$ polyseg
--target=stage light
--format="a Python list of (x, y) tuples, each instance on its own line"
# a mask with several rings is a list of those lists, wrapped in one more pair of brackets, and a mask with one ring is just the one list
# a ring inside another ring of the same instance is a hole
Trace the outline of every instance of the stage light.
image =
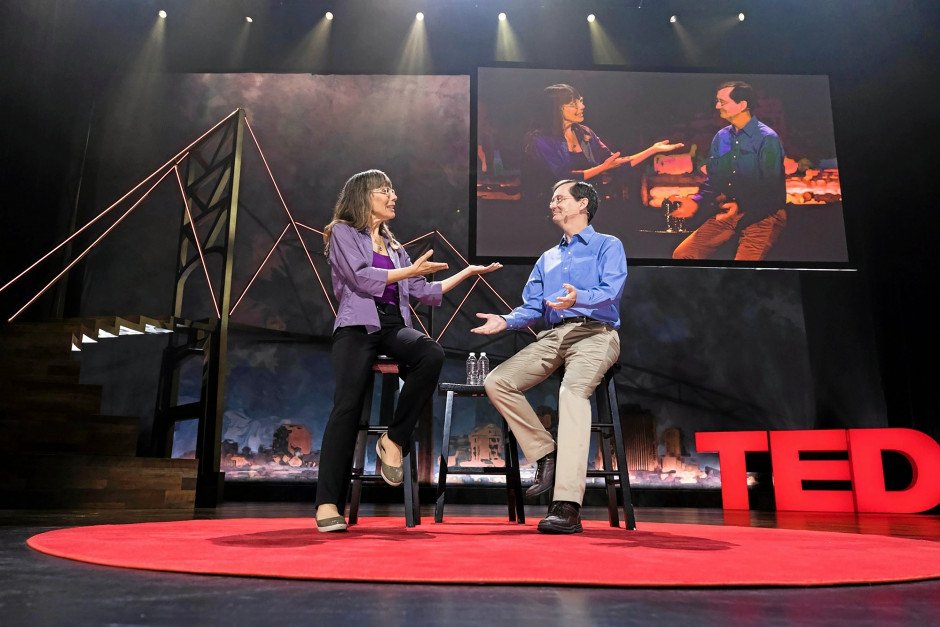
[(421, 21), (425, 20), (424, 19), (424, 15), (423, 12), (418, 12), (416, 15), (416, 20)]
[(669, 22), (672, 23), (676, 23), (677, 21), (677, 17), (676, 15), (672, 15), (669, 19)]
[(743, 22), (745, 19), (745, 14), (742, 12), (738, 14), (738, 20)]
[(164, 19), (167, 17), (167, 13), (165, 10), (161, 10), (158, 12), (158, 16), (162, 19)]
[(325, 14), (325, 18), (328, 20), (333, 20), (334, 16), (332, 12), (328, 11)]
[(596, 18), (594, 14), (589, 14), (587, 17), (587, 21), (590, 23), (592, 23), (594, 22)]
[(519, 62), (524, 60), (524, 57), (521, 46), (505, 13), (500, 13), (497, 28), (496, 44), (494, 52), (496, 61), (504, 61)]
[(250, 16), (246, 16), (245, 19), (247, 23), (252, 23), (253, 21), (253, 20)]

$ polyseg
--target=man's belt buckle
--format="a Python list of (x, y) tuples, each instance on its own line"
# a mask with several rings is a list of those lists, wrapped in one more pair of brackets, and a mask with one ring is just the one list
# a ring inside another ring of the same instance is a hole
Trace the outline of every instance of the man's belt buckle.
[(597, 322), (594, 319), (587, 316), (574, 316), (572, 317), (564, 318), (559, 322), (552, 326), (556, 328), (563, 325), (571, 323), (580, 323)]

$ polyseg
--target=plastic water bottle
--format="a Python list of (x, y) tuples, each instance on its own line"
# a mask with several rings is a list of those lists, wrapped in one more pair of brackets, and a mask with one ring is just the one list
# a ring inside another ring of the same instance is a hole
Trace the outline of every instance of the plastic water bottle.
[(471, 352), (466, 361), (466, 383), (472, 385), (477, 384), (477, 360), (474, 352)]
[(489, 360), (485, 352), (481, 352), (477, 367), (478, 375), (478, 379), (477, 383), (481, 385), (485, 382), (486, 377), (489, 371)]

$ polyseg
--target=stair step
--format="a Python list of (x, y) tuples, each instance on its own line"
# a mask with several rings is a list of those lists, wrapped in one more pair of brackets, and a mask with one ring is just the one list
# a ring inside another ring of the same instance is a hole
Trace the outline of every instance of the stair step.
[(26, 361), (41, 363), (60, 362), (71, 360), (74, 352), (69, 341), (61, 346), (43, 346), (28, 348), (23, 347), (15, 348), (5, 348), (0, 351), (0, 366), (9, 365), (14, 365)]
[(20, 323), (0, 325), (0, 335), (35, 335), (47, 333), (76, 333), (83, 330), (90, 332), (94, 327), (93, 323), (90, 325), (82, 319), (76, 320), (55, 320), (39, 322)]
[(102, 386), (76, 383), (68, 383), (41, 381), (27, 381), (4, 380), (0, 382), (0, 413), (23, 413), (33, 410), (40, 411), (71, 411), (77, 414), (94, 414), (100, 412)]
[(68, 351), (73, 342), (81, 342), (81, 336), (70, 332), (60, 331), (51, 331), (43, 333), (14, 333), (6, 332), (0, 336), (0, 350), (17, 349), (59, 348)]
[(44, 509), (77, 508), (96, 509), (190, 509), (194, 507), (196, 476), (196, 461), (171, 459), (69, 454), (24, 454), (4, 454), (4, 463), (0, 470), (0, 508)]
[(0, 453), (78, 453), (90, 455), (132, 456), (136, 453), (140, 419), (135, 417), (100, 415), (75, 415), (68, 412), (28, 413), (6, 413), (0, 416), (0, 432), (3, 436), (0, 440)]
[(23, 359), (19, 361), (6, 361), (0, 358), (0, 380), (39, 381), (70, 383), (78, 383), (80, 374), (80, 362), (67, 357), (63, 359), (50, 360), (34, 359)]

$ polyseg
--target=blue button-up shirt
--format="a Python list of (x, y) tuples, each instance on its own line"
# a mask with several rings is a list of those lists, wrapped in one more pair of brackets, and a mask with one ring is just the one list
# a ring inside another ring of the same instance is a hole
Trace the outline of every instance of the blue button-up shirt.
[[(523, 290), (523, 304), (504, 317), (509, 329), (518, 329), (530, 326), (541, 318), (548, 327), (567, 317), (586, 316), (604, 322), (615, 328), (620, 328), (619, 306), (627, 274), (627, 263), (623, 244), (614, 236), (598, 233), (590, 225), (567, 241), (564, 237), (558, 245), (544, 252), (535, 265)], [(554, 301), (568, 293), (562, 286), (567, 282), (578, 290), (574, 307), (558, 311), (546, 306), (546, 300)]]
[(724, 195), (728, 201), (736, 201), (743, 216), (737, 227), (742, 228), (758, 221), (784, 207), (786, 202), (786, 188), (783, 162), (784, 152), (780, 139), (773, 129), (753, 118), (738, 132), (732, 124), (723, 128), (713, 138), (706, 168), (707, 179), (693, 199), (714, 205), (719, 195)]

